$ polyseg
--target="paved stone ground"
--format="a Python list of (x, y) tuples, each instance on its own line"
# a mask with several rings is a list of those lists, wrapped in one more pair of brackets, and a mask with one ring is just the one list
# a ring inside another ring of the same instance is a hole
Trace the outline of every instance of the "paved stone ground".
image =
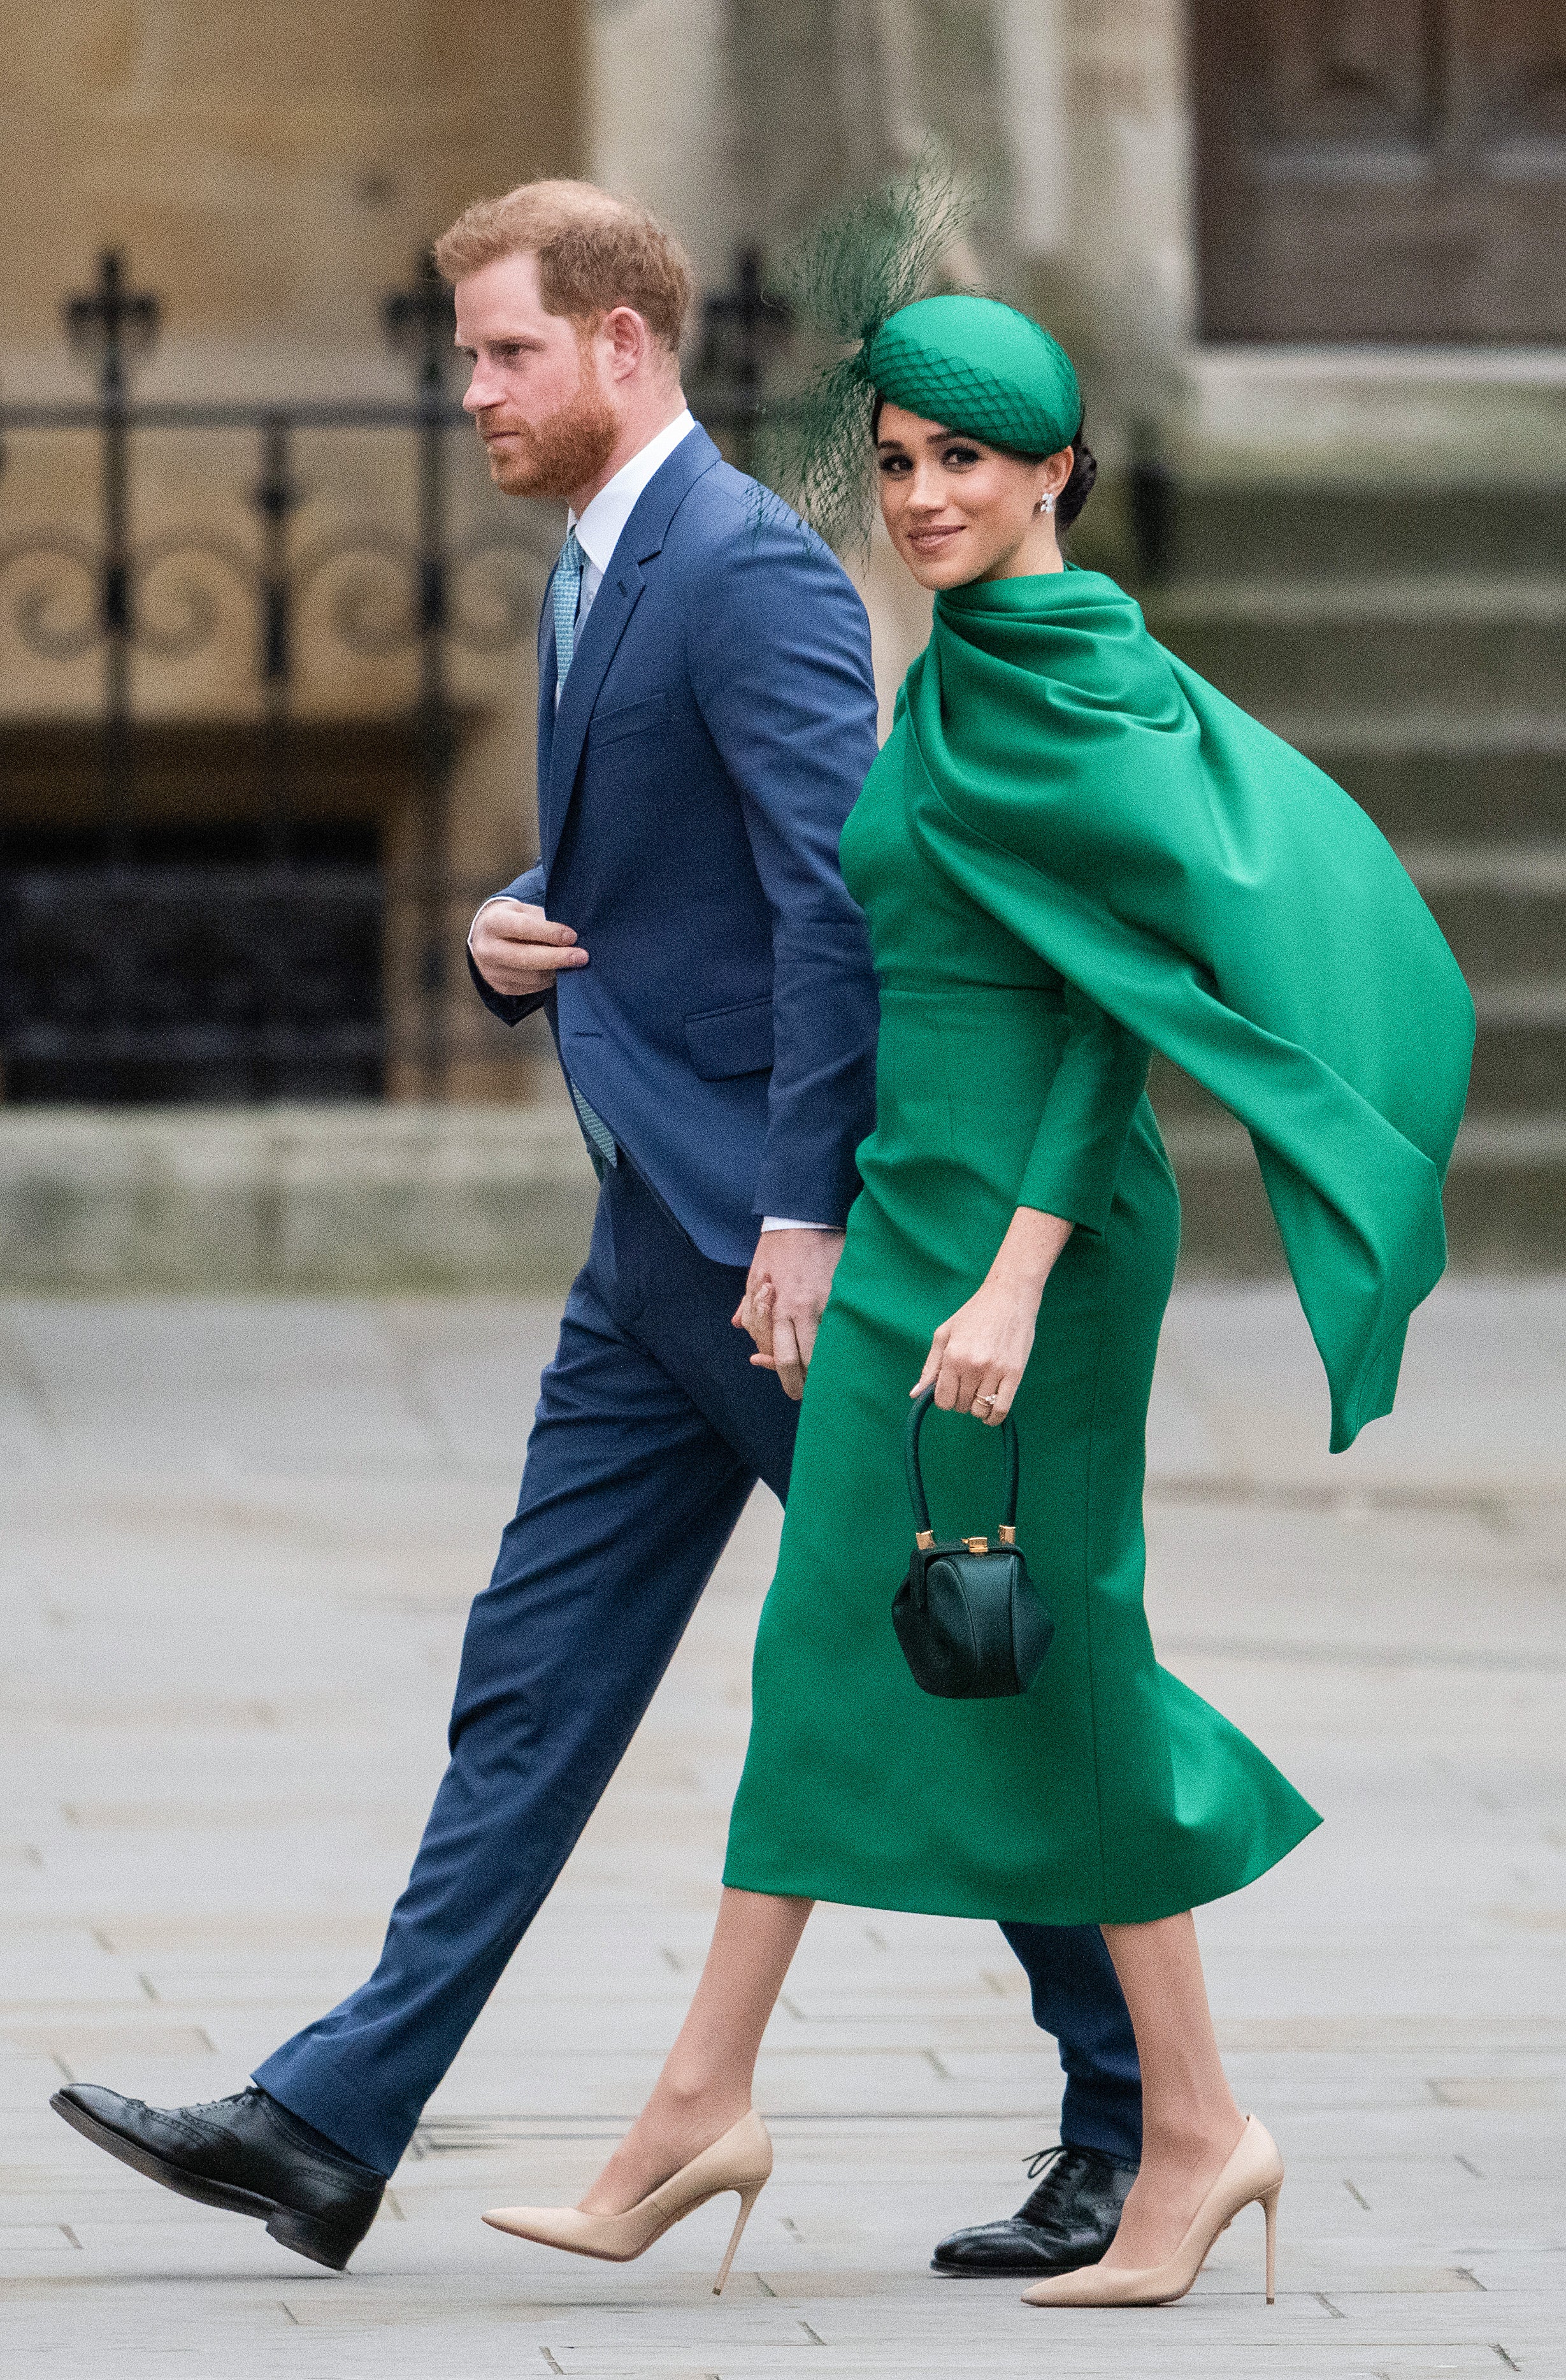
[(367, 1971), (437, 1775), (463, 1611), (504, 1517), (552, 1314), (541, 1303), (10, 1303), (0, 1307), (0, 1480), (5, 1500), (4, 1803), (0, 1805), (0, 2357), (7, 2373), (118, 2380), (393, 2375), (1001, 2374), (1146, 2375), (1566, 2374), (1566, 1803), (1561, 1706), (1566, 1670), (1566, 1282), (1448, 1285), (1415, 1324), (1400, 1414), (1329, 1463), (1324, 1397), (1299, 1320), (1280, 1291), (1183, 1291), (1171, 1316), (1154, 1422), (1150, 1604), (1163, 1658), (1267, 1745), (1329, 1820), (1284, 1867), (1200, 1921), (1238, 2093), (1271, 2123), (1288, 2157), (1278, 2306), (1262, 2304), (1260, 2216), (1241, 2218), (1183, 2306), (1112, 2316), (1029, 2312), (1013, 2286), (938, 2282), (925, 2262), (940, 2231), (1017, 2203), (1025, 2155), (1052, 2135), (1057, 2077), (1001, 1937), (990, 1927), (835, 1909), (818, 1912), (768, 2044), (759, 2089), (779, 2156), (724, 2301), (708, 2293), (727, 2216), (707, 2209), (631, 2268), (578, 2265), (482, 2229), (485, 2204), (576, 2194), (653, 2076), (703, 1953), (745, 1726), (747, 1650), (777, 1525), (765, 1499), (754, 1504), (624, 1771), (444, 2088), (352, 2270), (339, 2279), (291, 2257), (249, 2222), (185, 2205), (96, 2154), (46, 2111), (61, 2076), (103, 2080), (164, 2102), (230, 2091), (268, 2047)]

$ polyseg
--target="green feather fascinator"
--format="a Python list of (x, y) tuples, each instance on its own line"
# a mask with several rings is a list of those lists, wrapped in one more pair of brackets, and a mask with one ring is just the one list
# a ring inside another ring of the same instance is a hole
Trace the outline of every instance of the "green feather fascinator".
[(1018, 453), (1049, 455), (1072, 443), (1081, 421), (1082, 401), (1074, 371), (1062, 348), (1032, 319), (999, 300), (967, 294), (924, 295), (974, 209), (938, 158), (928, 154), (908, 177), (822, 220), (779, 276), (781, 290), (798, 317), (851, 352), (824, 370), (800, 395), (769, 407), (761, 424), (759, 476), (791, 502), (830, 543), (864, 542), (873, 514), (871, 422), (877, 392), (923, 417)]
[(836, 545), (868, 537), (871, 512), (869, 434), (874, 392), (868, 370), (869, 344), (890, 317), (926, 293), (946, 252), (972, 218), (974, 201), (957, 189), (947, 166), (928, 153), (907, 176), (822, 218), (779, 271), (777, 287), (796, 319), (849, 353), (825, 369), (799, 394), (768, 405), (759, 428), (759, 477), (788, 499), (827, 540)]

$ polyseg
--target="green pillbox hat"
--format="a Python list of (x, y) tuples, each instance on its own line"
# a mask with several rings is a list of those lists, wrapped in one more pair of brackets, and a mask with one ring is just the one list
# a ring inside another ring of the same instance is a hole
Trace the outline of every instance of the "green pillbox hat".
[(1057, 452), (1073, 443), (1084, 408), (1071, 358), (1047, 331), (1027, 316), (999, 300), (954, 293), (924, 298), (899, 310), (875, 333), (868, 350), (868, 379), (880, 395), (921, 417), (1024, 455), (1041, 455)]

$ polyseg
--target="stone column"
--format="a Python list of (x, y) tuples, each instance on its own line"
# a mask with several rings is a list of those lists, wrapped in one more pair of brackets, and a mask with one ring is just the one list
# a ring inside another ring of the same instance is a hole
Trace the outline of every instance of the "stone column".
[(1013, 224), (1024, 296), (1071, 347), (1083, 373), (1100, 459), (1117, 464), (1137, 419), (1161, 418), (1173, 402), (1180, 365), (1193, 332), (1195, 273), (1182, 10), (1178, 0), (998, 0), (1014, 149)]
[(590, 21), (589, 173), (596, 181), (648, 205), (678, 235), (691, 255), (698, 284), (712, 288), (726, 280), (736, 236), (735, 126), (729, 89), (727, 0), (594, 0)]

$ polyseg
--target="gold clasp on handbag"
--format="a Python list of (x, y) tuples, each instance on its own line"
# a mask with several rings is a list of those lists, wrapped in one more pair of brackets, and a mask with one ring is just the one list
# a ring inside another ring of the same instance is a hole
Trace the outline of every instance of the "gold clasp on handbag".
[(965, 1540), (968, 1553), (977, 1555), (988, 1553), (989, 1549), (988, 1536), (969, 1536)]

